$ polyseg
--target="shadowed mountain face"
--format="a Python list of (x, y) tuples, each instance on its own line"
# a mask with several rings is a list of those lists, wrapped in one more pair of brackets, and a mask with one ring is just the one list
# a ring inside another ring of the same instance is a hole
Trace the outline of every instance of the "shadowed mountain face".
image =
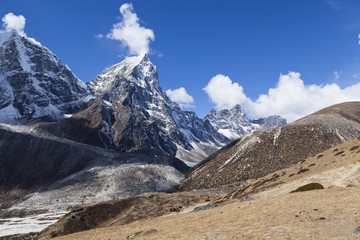
[(91, 166), (104, 166), (116, 163), (120, 164), (135, 163), (151, 164), (156, 163), (171, 166), (183, 173), (187, 171), (188, 167), (179, 160), (162, 157), (151, 157), (140, 154), (122, 153), (95, 147), (51, 136), (45, 136), (25, 127), (17, 127), (2, 124), (0, 127), (0, 153), (1, 159), (0, 164), (1, 168), (0, 183), (0, 188), (4, 189), (19, 188), (24, 188), (37, 189)]
[(174, 158), (164, 157), (153, 157), (137, 153), (123, 153), (96, 147), (53, 136), (44, 135), (29, 127), (0, 124), (0, 192), (22, 190), (26, 193), (37, 192), (28, 196), (25, 202), (19, 203), (18, 207), (29, 209), (49, 209), (56, 208), (65, 209), (70, 206), (87, 203), (140, 194), (144, 192), (155, 191), (166, 191), (176, 186), (183, 178), (185, 173), (189, 168), (181, 161)]
[(360, 102), (350, 102), (335, 105), (324, 109), (285, 126), (262, 131), (256, 131), (249, 134), (218, 151), (201, 162), (192, 169), (180, 186), (180, 190), (186, 190), (217, 187), (223, 185), (262, 177), (269, 173), (289, 166), (301, 160), (323, 151), (329, 148), (354, 138), (360, 136)]

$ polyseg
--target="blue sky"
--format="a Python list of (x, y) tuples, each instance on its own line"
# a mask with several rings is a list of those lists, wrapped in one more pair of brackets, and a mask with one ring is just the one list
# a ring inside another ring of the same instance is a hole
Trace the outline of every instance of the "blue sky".
[[(122, 46), (121, 41), (105, 38), (115, 24), (124, 20), (118, 9), (125, 3), (131, 3), (142, 27), (153, 30), (155, 40), (149, 43), (151, 61), (158, 67), (160, 83), (164, 91), (170, 89), (174, 90), (183, 87), (194, 100), (190, 105), (197, 107), (184, 109), (195, 111), (200, 117), (204, 117), (214, 106), (219, 110), (240, 103), (252, 117), (259, 117), (271, 114), (280, 114), (292, 120), (336, 102), (352, 100), (360, 100), (360, 48), (358, 36), (360, 32), (360, 2), (355, 0), (283, 0), (203, 1), (179, 0), (87, 1), (1, 0), (0, 17), (10, 12), (26, 17), (25, 32), (55, 53), (63, 63), (67, 64), (80, 79), (86, 82), (91, 80), (105, 68), (123, 60), (129, 53), (129, 48)], [(103, 34), (103, 38), (95, 38), (99, 34)]]

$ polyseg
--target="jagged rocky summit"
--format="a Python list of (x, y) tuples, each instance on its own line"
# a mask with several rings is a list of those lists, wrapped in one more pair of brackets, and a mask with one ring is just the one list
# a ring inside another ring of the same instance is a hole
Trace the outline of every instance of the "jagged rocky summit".
[(64, 114), (78, 112), (89, 96), (88, 90), (85, 84), (76, 77), (69, 68), (65, 65), (49, 50), (45, 47), (39, 45), (15, 32), (5, 32), (0, 34), (0, 121), (10, 123), (18, 121), (40, 118), (47, 120), (58, 120), (62, 118)]

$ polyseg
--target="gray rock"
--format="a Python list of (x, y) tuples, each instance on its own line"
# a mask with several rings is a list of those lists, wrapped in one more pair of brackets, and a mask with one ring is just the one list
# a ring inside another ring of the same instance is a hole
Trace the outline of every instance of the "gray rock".
[(250, 201), (255, 200), (251, 197), (248, 196), (246, 197), (241, 201)]
[(354, 234), (360, 234), (360, 226), (359, 226), (355, 229)]
[(203, 210), (207, 210), (220, 206), (217, 204), (207, 204), (209, 205), (205, 205), (194, 208), (193, 212), (201, 211)]

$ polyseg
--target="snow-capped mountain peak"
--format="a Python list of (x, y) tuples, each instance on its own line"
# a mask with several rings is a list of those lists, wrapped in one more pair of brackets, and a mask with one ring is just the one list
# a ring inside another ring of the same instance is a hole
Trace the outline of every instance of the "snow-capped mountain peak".
[(226, 109), (219, 112), (215, 110), (211, 110), (209, 114), (203, 120), (208, 120), (212, 126), (218, 133), (222, 134), (231, 140), (237, 139), (255, 130), (259, 130), (272, 127), (279, 126), (286, 124), (286, 120), (278, 116), (271, 116), (267, 118), (263, 118), (256, 120), (251, 120), (247, 117), (245, 112), (240, 105), (236, 105), (231, 109)]
[(94, 94), (98, 96), (110, 91), (118, 87), (120, 83), (125, 81), (129, 84), (133, 85), (134, 84), (142, 88), (152, 88), (156, 87), (156, 89), (151, 89), (151, 90), (161, 91), (157, 86), (159, 86), (159, 83), (157, 79), (157, 70), (155, 66), (151, 63), (147, 54), (137, 56), (129, 57), (111, 67), (106, 69), (101, 73), (92, 81), (88, 83), (89, 87)]
[(148, 55), (127, 58), (121, 62), (103, 71), (92, 81), (87, 84), (90, 90), (97, 96), (107, 102), (106, 106), (112, 113), (114, 117), (109, 118), (107, 113), (101, 117), (104, 124), (104, 133), (108, 138), (114, 148), (129, 151), (142, 151), (150, 154), (175, 156), (185, 161), (192, 162), (200, 161), (211, 153), (232, 140), (242, 136), (256, 128), (260, 128), (260, 124), (252, 124), (239, 104), (230, 110), (212, 111), (207, 118), (201, 119), (193, 112), (182, 111), (177, 103), (172, 102), (161, 89), (158, 77), (157, 69), (150, 61)]
[(78, 79), (50, 50), (33, 42), (26, 37), (22, 36), (15, 32), (2, 32), (0, 35), (0, 121), (5, 122), (13, 122), (19, 120), (30, 118), (40, 118), (44, 117), (52, 120), (61, 119), (64, 113), (71, 113), (79, 109), (85, 98), (89, 96), (89, 92), (83, 82)]

